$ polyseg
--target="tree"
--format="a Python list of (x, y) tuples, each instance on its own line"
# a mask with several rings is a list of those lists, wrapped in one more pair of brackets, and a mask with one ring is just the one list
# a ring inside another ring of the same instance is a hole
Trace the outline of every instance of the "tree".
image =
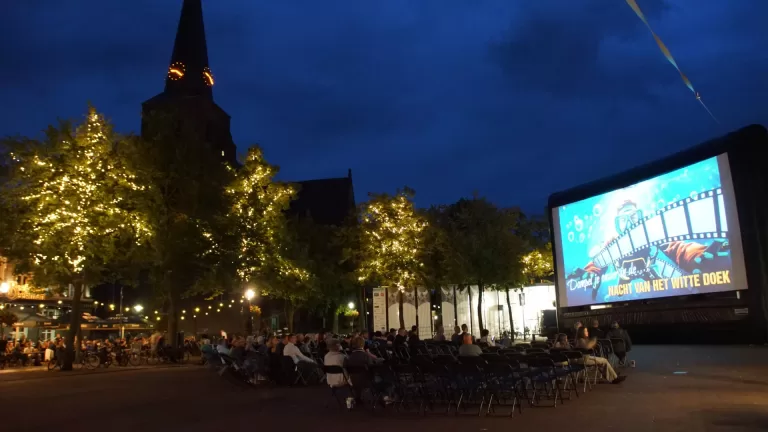
[(244, 164), (236, 173), (232, 182), (227, 191), (232, 203), (231, 215), (234, 219), (239, 241), (238, 250), (238, 276), (243, 281), (262, 279), (268, 274), (283, 271), (292, 271), (285, 258), (285, 243), (287, 239), (287, 224), (285, 213), (298, 191), (296, 186), (286, 183), (273, 181), (280, 168), (269, 164), (265, 159), (262, 150), (257, 146), (252, 146), (248, 151)]
[(18, 320), (17, 316), (9, 311), (5, 310), (0, 312), (0, 339), (4, 338), (4, 329), (7, 327), (12, 327)]
[(433, 206), (421, 213), (427, 222), (423, 234), (423, 244), (420, 250), (420, 260), (423, 265), (419, 267), (418, 275), (421, 283), (429, 289), (439, 289), (450, 282), (449, 263), (451, 252), (447, 231), (446, 206)]
[(289, 329), (293, 331), (293, 318), (296, 308), (304, 304), (312, 297), (313, 278), (306, 268), (310, 266), (308, 246), (301, 241), (295, 227), (289, 229), (285, 213), (299, 190), (295, 185), (274, 181), (279, 168), (269, 164), (258, 146), (253, 146), (248, 151), (243, 165), (237, 172), (227, 191), (232, 203), (230, 215), (234, 222), (238, 240), (237, 274), (242, 282), (256, 282), (261, 288), (261, 294), (285, 300)]
[[(347, 223), (341, 226), (316, 224), (310, 215), (302, 217), (298, 216), (290, 219), (289, 224), (293, 246), (298, 254), (292, 257), (296, 264), (308, 272), (312, 283), (311, 294), (302, 305), (310, 310), (321, 311), (325, 316), (330, 311), (332, 315), (332, 324), (334, 331), (338, 332), (338, 318), (351, 298), (357, 298), (358, 303), (364, 301), (360, 297), (361, 287), (354, 274), (355, 269), (353, 252), (358, 244), (357, 230), (355, 224)], [(364, 316), (360, 313), (357, 317), (362, 328)]]
[(470, 199), (462, 199), (446, 208), (447, 228), (447, 236), (450, 247), (449, 265), (452, 278), (460, 284), (467, 286), (475, 284), (478, 288), (478, 306), (477, 313), (480, 330), (484, 329), (482, 299), (486, 288), (500, 289), (520, 276), (520, 256), (523, 250), (523, 243), (515, 234), (519, 219), (519, 211), (512, 209), (500, 209), (484, 198), (474, 197)]
[(359, 280), (372, 282), (399, 288), (400, 327), (404, 327), (403, 304), (403, 290), (415, 289), (419, 280), (418, 274), (423, 265), (421, 260), (424, 234), (428, 222), (416, 211), (413, 204), (414, 191), (406, 187), (393, 196), (385, 194), (369, 194), (369, 201), (360, 205), (360, 243)]
[(553, 273), (553, 265), (551, 243), (546, 243), (543, 247), (534, 250), (522, 256), (521, 260), (523, 267), (523, 274), (529, 283), (535, 283), (536, 280), (540, 280), (546, 278), (551, 277)]
[(49, 127), (44, 140), (15, 139), (5, 141), (12, 160), (7, 180), (3, 185), (4, 206), (18, 210), (18, 227), (7, 251), (8, 257), (22, 261), (17, 270), (34, 273), (34, 283), (37, 287), (64, 289), (73, 287), (72, 309), (70, 327), (67, 337), (67, 355), (62, 370), (71, 370), (75, 335), (80, 328), (80, 303), (83, 287), (96, 285), (103, 281), (106, 264), (115, 259), (120, 246), (139, 244), (149, 239), (151, 232), (142, 213), (134, 211), (134, 193), (144, 188), (121, 158), (119, 149), (126, 142), (115, 134), (102, 116), (91, 107), (85, 121), (75, 129), (69, 122), (62, 122), (58, 128)]
[(149, 230), (154, 234), (149, 242), (144, 264), (159, 300), (165, 304), (170, 344), (175, 345), (180, 311), (180, 301), (186, 296), (205, 292), (230, 290), (235, 280), (237, 247), (235, 230), (228, 215), (231, 208), (230, 196), (224, 192), (234, 176), (233, 168), (221, 159), (219, 150), (206, 139), (205, 125), (191, 119), (176, 110), (151, 112), (144, 120), (142, 137), (133, 137), (131, 146), (125, 148), (124, 156), (144, 188), (137, 202), (137, 211), (146, 215)]

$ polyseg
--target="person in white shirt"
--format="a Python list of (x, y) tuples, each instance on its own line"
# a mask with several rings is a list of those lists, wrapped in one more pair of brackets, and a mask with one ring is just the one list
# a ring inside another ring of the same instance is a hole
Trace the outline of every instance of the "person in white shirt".
[(495, 344), (492, 339), (489, 335), (489, 330), (485, 329), (481, 330), (481, 337), (479, 341), (481, 344), (485, 344), (489, 347), (491, 347), (495, 346)]
[(283, 351), (283, 355), (291, 357), (297, 365), (301, 362), (307, 362), (315, 364), (314, 360), (313, 360), (302, 353), (301, 351), (296, 345), (297, 338), (296, 335), (291, 334), (287, 336), (288, 342), (285, 346)]
[[(324, 362), (325, 366), (336, 366), (343, 367), (346, 356), (341, 351), (340, 341), (333, 339), (327, 341), (328, 352), (324, 358)], [(326, 374), (326, 381), (330, 387), (343, 387), (349, 385), (345, 373), (339, 374)]]
[(300, 370), (302, 376), (306, 379), (311, 379), (316, 376), (318, 376), (318, 364), (312, 359), (303, 354), (296, 345), (296, 335), (290, 334), (286, 338), (288, 342), (285, 346), (283, 352), (283, 356), (291, 357), (296, 365)]

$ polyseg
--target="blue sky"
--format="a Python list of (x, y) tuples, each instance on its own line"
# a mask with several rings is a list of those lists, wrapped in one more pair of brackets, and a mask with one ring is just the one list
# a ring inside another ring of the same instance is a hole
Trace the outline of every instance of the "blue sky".
[[(766, 123), (768, 87), (768, 2), (757, 0), (637, 0), (654, 27), (721, 123), (714, 123), (695, 100), (630, 8), (622, 0), (483, 0), (389, 0), (385, 1), (333, 0), (203, 0), (210, 61), (216, 80), (214, 98), (232, 117), (232, 134), (241, 151), (254, 142), (262, 145), (269, 160), (281, 166), (281, 179), (292, 180), (342, 176), (352, 167), (358, 201), (369, 192), (390, 192), (405, 184), (417, 190), (417, 204), (448, 203), (477, 191), (503, 206), (520, 206), (529, 213), (542, 213), (549, 194), (644, 163), (752, 123)], [(181, 0), (75, 1), (40, 0), (32, 2), (7, 2), (0, 17), (1, 98), (6, 108), (0, 118), (0, 135), (34, 135), (58, 118), (80, 118), (89, 100), (110, 117), (121, 132), (139, 129), (140, 103), (162, 90), (181, 6)]]

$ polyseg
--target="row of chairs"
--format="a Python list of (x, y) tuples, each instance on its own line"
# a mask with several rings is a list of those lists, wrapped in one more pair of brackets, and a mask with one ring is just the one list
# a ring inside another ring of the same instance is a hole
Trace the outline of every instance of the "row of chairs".
[[(553, 406), (580, 395), (577, 384), (581, 379), (584, 383), (583, 393), (597, 381), (599, 371), (597, 367), (586, 365), (583, 360), (584, 355), (594, 355), (593, 350), (522, 354), (518, 353), (488, 353), (478, 357), (465, 357), (416, 355), (407, 362), (392, 362), (372, 366), (363, 370), (352, 370), (334, 366), (323, 366), (324, 374), (344, 374), (348, 377), (367, 373), (371, 379), (365, 381), (373, 384), (368, 389), (368, 402), (373, 410), (382, 401), (385, 394), (390, 393), (395, 399), (395, 410), (410, 410), (414, 406), (419, 413), (440, 412), (459, 414), (466, 411), (470, 405), (479, 405), (477, 414), (495, 415), (497, 407), (511, 407), (510, 416), (517, 412), (522, 413), (524, 401), (531, 407)], [(342, 406), (339, 387), (331, 387), (331, 396)], [(444, 404), (445, 410), (436, 409)]]

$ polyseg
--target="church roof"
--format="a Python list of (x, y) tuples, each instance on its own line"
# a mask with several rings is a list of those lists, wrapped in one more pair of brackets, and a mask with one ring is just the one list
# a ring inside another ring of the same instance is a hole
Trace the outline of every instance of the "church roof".
[(348, 177), (319, 179), (296, 182), (301, 188), (296, 199), (291, 204), (288, 214), (303, 217), (311, 217), (314, 222), (324, 225), (335, 225), (339, 226), (349, 222), (350, 218), (355, 213), (355, 204), (353, 184), (350, 169)]

